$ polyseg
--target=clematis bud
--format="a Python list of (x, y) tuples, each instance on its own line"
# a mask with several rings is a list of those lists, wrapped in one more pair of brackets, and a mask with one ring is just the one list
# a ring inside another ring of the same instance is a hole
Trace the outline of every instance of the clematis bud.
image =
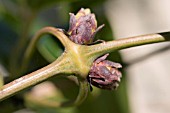
[(117, 69), (122, 67), (121, 64), (113, 62), (106, 60), (105, 61), (106, 57), (110, 54), (107, 54), (103, 56), (94, 61), (94, 62), (89, 73), (88, 79), (91, 84), (99, 88), (103, 89), (112, 90), (117, 88), (119, 84), (118, 84), (120, 81), (120, 79), (122, 76), (121, 72)]
[(78, 44), (88, 44), (92, 43), (95, 35), (104, 25), (102, 25), (97, 28), (97, 22), (94, 14), (90, 12), (90, 9), (85, 9), (81, 8), (79, 12), (75, 15), (72, 13), (70, 13), (70, 26), (68, 31), (69, 39)]

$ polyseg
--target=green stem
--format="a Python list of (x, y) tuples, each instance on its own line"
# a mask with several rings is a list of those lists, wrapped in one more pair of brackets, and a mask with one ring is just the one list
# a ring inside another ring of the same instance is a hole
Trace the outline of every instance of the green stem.
[(42, 36), (43, 35), (47, 34), (51, 34), (53, 35), (60, 40), (64, 47), (65, 45), (65, 48), (68, 48), (68, 43), (72, 43), (68, 38), (67, 36), (63, 34), (63, 32), (59, 29), (52, 27), (45, 27), (43, 28), (36, 33), (36, 34), (31, 41), (31, 42), (28, 47), (24, 55), (23, 61), (22, 62), (21, 71), (23, 71), (27, 68), (28, 64), (28, 62), (29, 62), (32, 55), (35, 49), (35, 47), (38, 41)]
[(89, 52), (89, 56), (95, 56), (95, 58), (100, 56), (109, 52), (113, 52), (113, 51), (127, 48), (137, 46), (149, 44), (161, 42), (168, 41), (170, 40), (170, 32), (165, 32), (167, 33), (153, 34), (145, 35), (133, 37), (120, 39), (112, 41), (110, 41), (94, 45), (88, 47), (87, 51)]
[(2, 87), (0, 91), (0, 100), (6, 98), (19, 91), (37, 83), (46, 79), (56, 74), (62, 73), (79, 75), (80, 90), (77, 98), (76, 101), (69, 103), (61, 103), (60, 106), (77, 105), (81, 103), (86, 97), (88, 92), (88, 83), (86, 79), (88, 75), (88, 73), (93, 62), (96, 58), (109, 52), (111, 52), (117, 50), (141, 45), (154, 43), (166, 41), (170, 41), (170, 32), (158, 34), (153, 34), (134, 37), (121, 39), (113, 41), (105, 42), (103, 43), (90, 46), (80, 45), (74, 43), (70, 41), (66, 35), (59, 29), (58, 29), (51, 27), (47, 27), (42, 29), (35, 35), (35, 36), (32, 41), (27, 50), (24, 58), (25, 58), (24, 62), (28, 62), (36, 44), (37, 40), (44, 34), (49, 33), (57, 37), (65, 47), (65, 52), (55, 61), (49, 65), (39, 70), (24, 76)]
[(86, 98), (88, 94), (89, 90), (89, 85), (86, 79), (83, 79), (79, 80), (79, 93), (75, 101), (66, 102), (59, 104), (57, 104), (59, 105), (55, 107), (67, 107), (70, 106), (68, 107), (73, 106), (77, 106), (81, 104)]
[(86, 98), (88, 94), (89, 90), (89, 85), (87, 81), (88, 80), (79, 80), (79, 94), (74, 104), (75, 105), (80, 105)]
[(1, 101), (6, 98), (26, 88), (42, 81), (54, 75), (62, 73), (63, 75), (63, 73), (67, 74), (71, 74), (71, 68), (69, 71), (68, 67), (69, 69), (68, 65), (70, 65), (65, 57), (65, 55), (62, 56), (57, 59), (57, 60), (50, 64), (45, 67), (42, 68), (36, 71), (24, 76), (17, 79), (7, 84), (2, 87), (1, 86), (0, 95), (0, 99)]
[[(37, 32), (37, 33), (33, 38), (27, 49), (25, 54), (24, 57), (22, 68), (21, 70), (25, 69), (30, 59), (30, 58), (34, 51), (36, 44), (41, 37), (43, 35), (49, 33), (47, 34), (51, 34), (57, 37), (65, 47), (65, 53), (55, 61), (49, 65), (45, 67), (30, 74), (24, 76), (2, 87), (2, 88), (0, 91), (0, 100), (2, 100), (28, 87), (44, 80), (52, 76), (60, 73), (71, 74), (77, 74), (77, 69), (73, 63), (71, 62), (73, 62), (72, 56), (74, 56), (73, 58), (79, 56), (79, 51), (78, 53), (79, 45), (75, 44), (69, 40), (67, 36), (63, 34), (63, 32), (59, 29), (51, 27), (46, 27)], [(78, 96), (77, 97), (75, 101), (60, 103), (56, 105), (59, 107), (61, 106), (64, 107), (76, 105), (79, 105), (86, 97), (88, 93), (88, 89), (89, 89), (87, 80), (85, 79), (81, 79), (79, 82), (80, 87)], [(78, 55), (74, 54), (77, 53)]]

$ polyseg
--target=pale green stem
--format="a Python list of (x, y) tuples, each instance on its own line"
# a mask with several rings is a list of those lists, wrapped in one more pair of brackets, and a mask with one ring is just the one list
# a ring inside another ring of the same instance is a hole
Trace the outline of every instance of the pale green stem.
[(79, 80), (79, 93), (75, 101), (66, 102), (62, 103), (55, 107), (64, 107), (73, 106), (77, 106), (81, 104), (86, 98), (88, 94), (89, 90), (89, 85), (86, 79), (81, 79), (83, 80)]
[(170, 32), (165, 32), (167, 33), (153, 34), (145, 35), (133, 37), (120, 39), (112, 41), (110, 41), (94, 45), (88, 47), (87, 51), (89, 52), (89, 56), (96, 56), (95, 58), (107, 53), (112, 52), (116, 50), (119, 50), (131, 47), (144, 45), (149, 44), (161, 42), (168, 41), (170, 40)]
[[(2, 87), (2, 89), (0, 92), (0, 100), (2, 100), (14, 94), (23, 89), (42, 81), (56, 74), (63, 73), (69, 74), (73, 74), (73, 71), (74, 73), (76, 69), (73, 65), (69, 56), (67, 55), (68, 51), (66, 51), (67, 50), (72, 51), (70, 48), (76, 46), (76, 44), (75, 44), (69, 40), (67, 36), (63, 34), (63, 32), (59, 29), (51, 27), (46, 27), (42, 29), (33, 37), (33, 38), (26, 51), (23, 62), (22, 69), (26, 68), (27, 64), (30, 59), (30, 58), (34, 51), (36, 45), (41, 36), (45, 34), (51, 34), (58, 38), (64, 46), (66, 48), (65, 52), (67, 52), (63, 54), (61, 58), (59, 58), (51, 64), (41, 69), (30, 74), (24, 76)], [(66, 102), (57, 104), (57, 107), (63, 106), (62, 107), (77, 105), (81, 103), (86, 97), (87, 96), (89, 87), (88, 86), (88, 82), (85, 80), (87, 79), (81, 79), (79, 82), (80, 87), (78, 96), (77, 97), (75, 101)]]
[(103, 43), (90, 46), (79, 45), (75, 44), (69, 40), (67, 36), (63, 34), (63, 32), (58, 29), (50, 27), (47, 27), (39, 31), (31, 43), (26, 53), (26, 63), (28, 59), (29, 61), (30, 53), (32, 53), (38, 39), (44, 34), (49, 33), (57, 37), (65, 47), (65, 53), (55, 61), (51, 64), (41, 69), (30, 74), (24, 76), (2, 87), (0, 91), (0, 98), (1, 100), (19, 91), (37, 83), (46, 79), (56, 74), (62, 73), (71, 74), (83, 74), (80, 76), (79, 84), (80, 82), (80, 87), (79, 94), (76, 100), (76, 101), (69, 103), (64, 103), (60, 105), (62, 106), (73, 105), (77, 105), (81, 103), (86, 97), (88, 92), (88, 84), (85, 78), (87, 77), (90, 67), (95, 59), (100, 56), (109, 52), (111, 52), (117, 50), (141, 45), (154, 43), (166, 41), (170, 41), (170, 34), (168, 31), (167, 33), (155, 34), (146, 35), (134, 37), (121, 39), (113, 41), (105, 42)]
[(26, 88), (36, 84), (37, 83), (38, 83), (48, 78), (57, 74), (63, 73), (67, 74), (71, 74), (71, 68), (69, 71), (68, 66), (69, 65), (71, 64), (67, 61), (66, 60), (68, 59), (65, 59), (64, 55), (62, 56), (52, 63), (36, 71), (24, 76), (17, 79), (7, 84), (0, 88), (1, 89), (0, 92), (0, 101), (1, 101), (6, 98)]
[(79, 82), (79, 86), (80, 90), (79, 88), (79, 94), (74, 104), (75, 105), (80, 105), (86, 98), (88, 94), (89, 90), (89, 85), (87, 81), (88, 80), (80, 80)]
[(60, 40), (64, 47), (66, 48), (68, 47), (68, 43), (72, 43), (68, 38), (66, 35), (64, 35), (62, 31), (60, 30), (62, 29), (58, 29), (53, 27), (46, 27), (42, 28), (40, 31), (39, 30), (33, 38), (32, 38), (31, 42), (28, 47), (24, 55), (23, 61), (22, 62), (21, 71), (25, 70), (35, 49), (35, 47), (38, 41), (43, 35), (47, 34), (51, 34), (53, 35)]

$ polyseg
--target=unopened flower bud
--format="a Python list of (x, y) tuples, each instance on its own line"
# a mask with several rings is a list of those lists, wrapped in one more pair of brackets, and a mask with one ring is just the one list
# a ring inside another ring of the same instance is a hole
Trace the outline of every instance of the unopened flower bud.
[(122, 76), (121, 72), (117, 69), (122, 67), (121, 64), (109, 61), (110, 60), (105, 60), (106, 58), (109, 54), (107, 54), (103, 56), (94, 61), (94, 62), (89, 73), (88, 79), (91, 84), (99, 88), (104, 89), (111, 90), (115, 89), (119, 86), (118, 82), (119, 83)]
[(70, 40), (71, 40), (76, 43), (79, 44), (88, 44), (92, 43), (95, 35), (104, 25), (102, 25), (97, 28), (97, 22), (94, 14), (92, 13), (91, 13), (90, 9), (85, 9), (81, 8), (79, 12), (75, 15), (72, 13), (70, 13), (70, 26), (68, 32)]

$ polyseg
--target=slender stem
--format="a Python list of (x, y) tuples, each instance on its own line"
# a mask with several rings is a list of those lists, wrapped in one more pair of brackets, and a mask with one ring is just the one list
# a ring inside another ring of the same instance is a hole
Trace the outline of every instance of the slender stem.
[(88, 80), (80, 80), (79, 83), (79, 94), (74, 104), (75, 105), (80, 105), (86, 98), (88, 94), (89, 90), (89, 85), (87, 81)]
[(28, 47), (24, 55), (23, 61), (22, 62), (21, 71), (25, 70), (32, 55), (35, 49), (35, 47), (38, 41), (41, 37), (43, 35), (47, 34), (51, 34), (53, 35), (61, 41), (61, 43), (65, 46), (66, 50), (68, 46), (68, 43), (72, 43), (68, 38), (66, 35), (65, 36), (61, 29), (59, 29), (52, 27), (45, 27), (43, 28), (37, 32), (37, 33), (33, 38), (31, 41), (31, 42)]
[(103, 43), (90, 46), (80, 45), (75, 44), (69, 40), (67, 36), (59, 29), (58, 29), (52, 27), (48, 27), (41, 29), (35, 36), (32, 41), (27, 50), (24, 58), (27, 60), (23, 61), (27, 63), (30, 58), (31, 54), (33, 51), (37, 41), (43, 34), (49, 33), (57, 37), (65, 47), (65, 51), (64, 54), (55, 61), (49, 65), (39, 70), (24, 76), (2, 87), (0, 91), (0, 100), (6, 98), (19, 91), (37, 83), (46, 79), (56, 74), (62, 73), (71, 74), (82, 74), (82, 76), (79, 76), (80, 90), (78, 96), (76, 100), (72, 102), (61, 103), (60, 106), (64, 106), (77, 105), (81, 103), (86, 97), (88, 92), (88, 83), (86, 79), (89, 70), (91, 65), (95, 59), (96, 58), (106, 53), (120, 49), (121, 49), (147, 44), (155, 43), (159, 42), (168, 41), (170, 40), (170, 32), (158, 34), (153, 34), (134, 37), (121, 39), (119, 40), (112, 41), (106, 42)]
[(88, 94), (89, 90), (89, 85), (86, 79), (83, 79), (79, 80), (79, 93), (75, 101), (71, 101), (58, 104), (59, 105), (55, 107), (64, 107), (73, 106), (77, 106), (81, 104), (86, 98)]
[(93, 56), (98, 57), (109, 52), (112, 52), (113, 51), (127, 48), (137, 46), (148, 44), (156, 43), (160, 42), (169, 41), (170, 39), (170, 32), (165, 32), (167, 33), (153, 34), (145, 35), (133, 37), (120, 39), (112, 41), (110, 41), (94, 45), (88, 47), (87, 51), (89, 52), (89, 56)]
[(70, 65), (70, 63), (68, 63), (64, 57), (64, 55), (62, 56), (52, 63), (36, 71), (24, 76), (13, 81), (7, 84), (0, 88), (1, 89), (0, 92), (0, 100), (2, 100), (28, 87), (36, 84), (37, 83), (42, 81), (52, 76), (60, 73), (64, 73), (69, 74), (71, 73), (71, 69), (69, 70), (67, 65)]
[[(64, 35), (64, 33), (59, 29), (52, 27), (46, 27), (42, 29), (33, 37), (33, 39), (28, 47), (28, 48), (25, 54), (22, 69), (23, 67), (23, 71), (25, 67), (26, 68), (27, 65), (29, 60), (30, 60), (31, 54), (33, 54), (34, 51), (33, 51), (36, 45), (36, 44), (41, 37), (43, 35), (49, 33), (47, 34), (51, 34), (53, 35), (60, 40), (63, 45), (64, 45), (65, 49), (70, 50), (70, 46), (69, 45), (72, 44), (72, 43), (66, 35)], [(78, 105), (85, 100), (86, 97), (88, 93), (88, 83), (85, 78), (85, 80), (81, 80), (79, 83), (80, 87), (79, 85), (80, 90), (79, 88), (79, 93), (75, 101), (67, 102), (59, 104), (57, 105), (60, 106), (64, 107), (74, 105)], [(74, 47), (71, 46), (73, 49)]]

